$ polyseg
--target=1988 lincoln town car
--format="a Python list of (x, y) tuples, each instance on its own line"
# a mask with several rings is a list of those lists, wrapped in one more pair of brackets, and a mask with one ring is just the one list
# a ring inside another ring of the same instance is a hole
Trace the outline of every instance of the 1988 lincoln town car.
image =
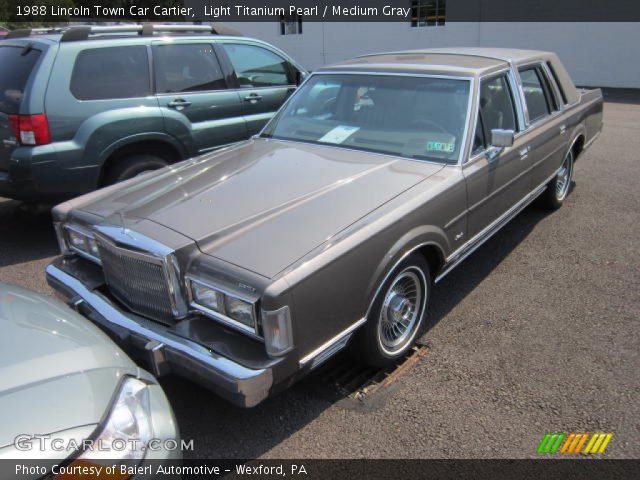
[(554, 53), (493, 49), (415, 50), (366, 56), (321, 69), (311, 75), (258, 136), (246, 142), (138, 177), (55, 207), (54, 220), (63, 255), (47, 268), (48, 281), (77, 309), (108, 332), (131, 354), (145, 357), (156, 375), (172, 372), (192, 378), (239, 405), (253, 406), (314, 368), (350, 342), (365, 362), (378, 366), (396, 360), (410, 348), (423, 325), (432, 286), (535, 198), (551, 209), (560, 207), (570, 189), (574, 163), (599, 134), (602, 124), (602, 93), (598, 90), (577, 90)]

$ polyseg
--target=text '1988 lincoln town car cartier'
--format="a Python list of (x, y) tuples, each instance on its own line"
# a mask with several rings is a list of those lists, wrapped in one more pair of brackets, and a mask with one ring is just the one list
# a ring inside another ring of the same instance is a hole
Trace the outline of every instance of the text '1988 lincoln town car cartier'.
[(218, 152), (195, 158), (67, 202), (54, 208), (54, 220), (63, 255), (47, 268), (47, 278), (77, 309), (112, 335), (127, 351), (146, 360), (156, 375), (171, 372), (194, 379), (238, 405), (252, 406), (309, 372), (348, 344), (369, 364), (379, 366), (397, 360), (410, 348), (422, 328), (432, 286), (534, 199), (551, 208), (560, 208), (570, 188), (574, 165), (602, 128), (602, 93), (598, 90), (577, 90), (554, 53), (493, 49), (417, 50), (367, 56), (321, 69), (312, 74), (257, 137)]

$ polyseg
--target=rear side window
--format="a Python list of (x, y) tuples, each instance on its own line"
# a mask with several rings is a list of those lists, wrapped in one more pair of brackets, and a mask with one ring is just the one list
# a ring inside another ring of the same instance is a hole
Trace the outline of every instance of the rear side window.
[(520, 70), (520, 75), (526, 103), (530, 120), (531, 124), (551, 113), (549, 102), (543, 84), (541, 73), (538, 68), (533, 67)]
[(97, 100), (144, 97), (150, 95), (150, 80), (149, 63), (146, 46), (126, 46), (124, 47), (115, 47), (87, 49), (79, 53), (76, 59), (72, 74), (70, 89), (72, 94), (79, 100)]
[(19, 112), (26, 84), (41, 54), (41, 51), (33, 48), (2, 46), (0, 49), (0, 111), (9, 114), (15, 114)]
[(560, 82), (556, 72), (551, 62), (547, 62), (547, 65), (550, 72), (554, 80), (558, 90), (561, 96), (563, 104), (567, 105), (568, 101), (566, 95)]
[(153, 50), (156, 87), (156, 93), (171, 93), (201, 91), (226, 89), (226, 82), (212, 45), (208, 44), (178, 44), (157, 46)]
[(240, 87), (247, 88), (281, 86), (290, 85), (294, 83), (292, 72), (287, 61), (269, 50), (259, 47), (250, 45), (230, 44), (225, 43), (223, 46), (235, 70)]

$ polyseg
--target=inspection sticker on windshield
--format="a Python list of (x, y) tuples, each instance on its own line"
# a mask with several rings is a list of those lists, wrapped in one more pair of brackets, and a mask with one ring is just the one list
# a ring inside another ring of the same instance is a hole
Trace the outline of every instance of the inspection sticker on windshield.
[(450, 143), (433, 141), (429, 141), (427, 144), (427, 151), (449, 153), (453, 153), (455, 149), (455, 143)]
[(350, 136), (354, 133), (359, 130), (359, 127), (341, 125), (334, 128), (328, 132), (322, 137), (318, 140), (319, 142), (332, 143), (338, 144), (342, 143)]

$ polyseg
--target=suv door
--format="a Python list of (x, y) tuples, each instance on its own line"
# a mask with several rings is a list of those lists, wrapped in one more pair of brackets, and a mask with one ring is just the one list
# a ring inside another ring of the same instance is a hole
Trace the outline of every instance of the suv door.
[(527, 161), (528, 151), (522, 136), (516, 135), (513, 146), (500, 150), (490, 145), (492, 129), (500, 129), (518, 131), (517, 115), (514, 97), (508, 73), (481, 80), (477, 121), (471, 158), (463, 167), (467, 186), (468, 208), (468, 239), (473, 238), (502, 216), (529, 193), (530, 182), (527, 173), (530, 167)]
[(152, 44), (155, 85), (155, 91), (165, 118), (165, 127), (167, 132), (186, 143), (192, 143), (192, 153), (202, 153), (212, 149), (246, 139), (248, 135), (242, 112), (239, 95), (235, 91), (228, 89), (228, 79), (224, 74), (219, 62), (212, 43), (204, 41), (179, 43), (174, 41), (159, 41)]
[(269, 49), (257, 45), (242, 43), (225, 42), (220, 44), (233, 70), (236, 83), (243, 105), (243, 110), (249, 135), (253, 135), (259, 132), (266, 123), (275, 113), (296, 88), (296, 69), (289, 61)]

